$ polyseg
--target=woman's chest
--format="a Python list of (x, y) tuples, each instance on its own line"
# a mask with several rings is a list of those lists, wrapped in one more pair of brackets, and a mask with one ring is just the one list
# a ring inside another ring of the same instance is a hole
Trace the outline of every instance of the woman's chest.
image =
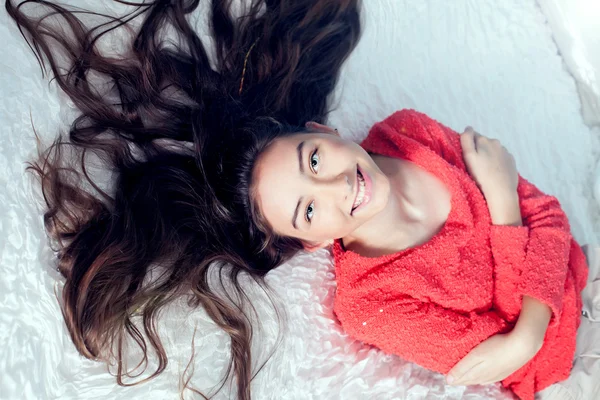
[(385, 159), (385, 167), (392, 181), (392, 186), (402, 200), (403, 218), (413, 224), (412, 242), (400, 255), (398, 260), (402, 266), (402, 272), (406, 290), (414, 297), (418, 297), (450, 308), (468, 310), (487, 307), (491, 304), (493, 296), (493, 259), (489, 240), (490, 224), (486, 218), (487, 206), (476, 186), (461, 173), (450, 166), (439, 174), (428, 171), (413, 163), (400, 159)]
[(398, 279), (395, 284), (394, 290), (425, 302), (432, 302), (451, 309), (469, 311), (489, 308), (493, 303), (494, 281), (494, 264), (488, 238), (480, 232), (474, 232), (470, 240), (453, 242), (451, 238), (437, 242), (429, 246), (425, 246), (406, 253), (394, 262)]
[(392, 193), (394, 197), (396, 206), (386, 221), (389, 225), (390, 238), (394, 236), (396, 245), (395, 251), (399, 251), (426, 243), (442, 229), (450, 213), (452, 196), (450, 188), (436, 176), (408, 160), (379, 156), (373, 158), (389, 180)]
[(491, 221), (484, 198), (470, 177), (460, 169), (449, 165), (440, 165), (440, 171), (430, 171), (405, 160), (382, 157), (375, 161), (389, 178), (393, 189), (398, 191), (398, 196), (402, 201), (403, 214), (394, 224), (401, 224), (406, 221), (419, 223), (412, 225), (422, 227), (413, 231), (410, 245), (400, 244), (390, 272), (396, 277), (391, 290), (427, 302), (432, 302), (451, 309), (470, 311), (489, 308), (493, 302), (494, 280), (494, 265), (489, 238)]

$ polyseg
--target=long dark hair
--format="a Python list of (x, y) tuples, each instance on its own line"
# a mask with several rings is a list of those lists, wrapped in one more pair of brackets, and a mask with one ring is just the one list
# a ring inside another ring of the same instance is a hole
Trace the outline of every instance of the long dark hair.
[[(89, 358), (117, 362), (117, 382), (123, 386), (130, 373), (124, 362), (125, 341), (136, 343), (144, 355), (142, 366), (147, 367), (149, 349), (157, 354), (158, 366), (145, 381), (163, 372), (168, 358), (156, 330), (158, 311), (177, 297), (188, 295), (190, 307), (203, 306), (213, 321), (230, 335), (232, 357), (221, 388), (232, 372), (237, 380), (237, 398), (250, 400), (252, 325), (245, 309), (249, 299), (240, 283), (240, 274), (248, 275), (265, 290), (264, 275), (302, 248), (297, 240), (272, 236), (251, 201), (251, 177), (255, 160), (275, 137), (301, 131), (307, 120), (323, 121), (328, 111), (328, 97), (334, 88), (341, 66), (357, 42), (360, 31), (358, 0), (252, 0), (241, 16), (233, 16), (229, 0), (212, 0), (209, 5), (211, 34), (215, 44), (213, 58), (186, 18), (199, 6), (200, 0), (160, 0), (141, 2), (114, 0), (135, 9), (122, 18), (67, 8), (44, 0), (6, 1), (6, 9), (36, 55), (44, 73), (48, 72), (81, 112), (71, 126), (67, 137), (59, 136), (28, 168), (39, 177), (46, 206), (44, 222), (58, 256), (58, 269), (66, 279), (62, 295), (63, 316), (77, 351)], [(121, 53), (106, 55), (99, 50), (101, 42), (118, 28), (135, 34)], [(222, 297), (210, 286), (208, 275), (212, 265), (233, 282), (234, 295)], [(99, 184), (89, 171), (89, 159), (100, 160), (115, 176), (108, 186)], [(177, 40), (165, 39), (165, 28), (170, 28)], [(144, 18), (136, 29), (131, 25), (140, 15)], [(139, 325), (133, 315), (140, 315)]]

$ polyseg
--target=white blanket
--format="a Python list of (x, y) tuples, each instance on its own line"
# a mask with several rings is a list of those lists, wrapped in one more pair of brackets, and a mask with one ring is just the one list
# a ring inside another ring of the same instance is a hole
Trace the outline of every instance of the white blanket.
[[(599, 156), (599, 134), (583, 124), (576, 84), (564, 65), (544, 16), (534, 0), (458, 0), (454, 1), (364, 0), (364, 36), (344, 68), (329, 123), (346, 136), (360, 141), (372, 124), (400, 108), (417, 108), (458, 131), (470, 124), (482, 133), (499, 138), (514, 153), (521, 173), (544, 190), (557, 196), (570, 218), (575, 236), (580, 242), (598, 242), (600, 210), (592, 195), (593, 172)], [(212, 325), (202, 310), (191, 311), (174, 304), (160, 326), (171, 358), (166, 372), (151, 382), (131, 387), (119, 387), (103, 365), (79, 357), (67, 334), (55, 295), (62, 285), (45, 238), (39, 203), (39, 191), (25, 171), (25, 162), (35, 155), (35, 143), (30, 122), (30, 112), (37, 131), (48, 141), (68, 123), (69, 107), (60, 99), (55, 86), (43, 81), (36, 60), (3, 10), (0, 14), (0, 103), (0, 333), (0, 399), (179, 399), (178, 381), (191, 353), (191, 333), (196, 326), (194, 387), (207, 392), (220, 380), (228, 361), (227, 337)], [(288, 316), (285, 341), (252, 384), (254, 399), (484, 399), (511, 398), (497, 386), (467, 388), (444, 386), (442, 375), (437, 375), (347, 337), (333, 319), (332, 308), (335, 290), (335, 278), (329, 252), (321, 251), (312, 255), (302, 255), (268, 275), (268, 281), (277, 293)], [(273, 344), (278, 329), (262, 296), (255, 296), (261, 319), (253, 364), (259, 365)], [(216, 398), (231, 398), (227, 387)]]

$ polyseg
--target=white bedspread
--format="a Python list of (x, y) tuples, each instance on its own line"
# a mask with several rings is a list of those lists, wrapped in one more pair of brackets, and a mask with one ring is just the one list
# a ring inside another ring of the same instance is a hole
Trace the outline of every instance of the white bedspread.
[[(357, 141), (365, 136), (370, 125), (402, 107), (417, 108), (458, 131), (470, 124), (484, 134), (500, 138), (515, 155), (521, 173), (544, 190), (558, 196), (571, 220), (574, 234), (582, 243), (599, 240), (599, 207), (592, 195), (595, 165), (600, 155), (599, 134), (583, 124), (577, 89), (558, 52), (545, 17), (534, 0), (459, 0), (453, 1), (365, 0), (363, 39), (345, 67), (336, 96), (337, 109), (331, 114), (330, 124)], [(186, 365), (191, 349), (191, 333), (197, 325), (195, 373), (192, 384), (207, 393), (219, 380), (227, 364), (228, 346), (225, 335), (213, 327), (202, 310), (189, 311), (175, 304), (163, 320), (162, 329), (171, 358), (166, 372), (149, 383), (132, 387), (119, 387), (103, 365), (83, 359), (74, 349), (64, 327), (54, 292), (62, 286), (43, 232), (37, 189), (24, 171), (26, 161), (34, 156), (35, 144), (30, 123), (30, 112), (38, 132), (49, 141), (65, 124), (69, 109), (59, 98), (55, 86), (43, 81), (35, 59), (4, 11), (0, 11), (0, 123), (0, 399), (178, 399), (178, 378)], [(470, 399), (511, 398), (496, 386), (467, 388), (444, 386), (443, 377), (348, 338), (334, 321), (332, 310), (335, 286), (332, 262), (327, 251), (301, 256), (269, 274), (268, 281), (278, 294), (289, 317), (285, 342), (253, 382), (254, 399)], [(255, 296), (261, 316), (261, 344), (257, 340), (254, 365), (263, 360), (278, 332), (266, 302), (259, 296)], [(232, 398), (225, 389), (216, 399)]]

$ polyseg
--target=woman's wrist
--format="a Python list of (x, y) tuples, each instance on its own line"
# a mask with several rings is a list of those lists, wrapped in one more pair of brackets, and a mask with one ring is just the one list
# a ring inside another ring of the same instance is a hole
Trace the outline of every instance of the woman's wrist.
[(512, 343), (511, 350), (523, 357), (528, 361), (532, 359), (541, 349), (543, 345), (543, 337), (541, 338), (533, 332), (522, 329), (517, 329), (515, 328), (510, 332), (508, 334)]
[(541, 349), (552, 314), (550, 307), (538, 300), (528, 296), (523, 296), (522, 303), (522, 309), (516, 324), (511, 333), (528, 351), (532, 351), (532, 357)]
[(516, 190), (509, 193), (494, 194), (490, 196), (486, 196), (492, 222), (495, 225), (522, 226), (522, 219), (520, 210), (519, 199)]
[(540, 350), (543, 344), (544, 340), (545, 334), (541, 334), (542, 330), (536, 328), (530, 325), (521, 324), (521, 326), (516, 326), (510, 333), (514, 340), (517, 346), (525, 353), (532, 357)]

